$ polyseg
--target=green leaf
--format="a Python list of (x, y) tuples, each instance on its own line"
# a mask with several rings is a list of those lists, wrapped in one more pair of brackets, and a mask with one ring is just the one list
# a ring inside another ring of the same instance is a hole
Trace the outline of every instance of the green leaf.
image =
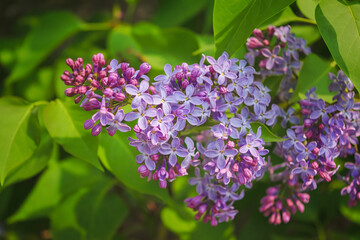
[(139, 57), (141, 54), (141, 48), (132, 34), (132, 27), (128, 25), (121, 25), (111, 30), (108, 36), (107, 41), (107, 47), (109, 52), (115, 57), (125, 58), (128, 61), (134, 66), (137, 66), (141, 64)]
[(314, 54), (309, 54), (304, 61), (303, 66), (299, 75), (296, 88), (290, 101), (290, 102), (294, 102), (298, 100), (304, 96), (311, 88), (315, 87), (317, 88), (316, 93), (319, 97), (323, 98), (325, 101), (332, 102), (332, 94), (329, 92), (328, 87), (330, 83), (328, 76), (328, 74), (333, 68), (332, 64), (322, 59)]
[(14, 215), (10, 217), (9, 222), (14, 222), (43, 217), (47, 217), (60, 202), (66, 196), (75, 192), (84, 187), (91, 186), (105, 177), (102, 173), (90, 165), (78, 159), (66, 159), (59, 163), (55, 161), (49, 162), (49, 167), (41, 176), (30, 194), (25, 201)]
[(283, 76), (274, 76), (276, 75), (267, 77), (266, 78), (263, 82), (264, 86), (266, 86), (271, 90), (269, 94), (273, 99), (276, 96), (280, 87), (281, 82), (283, 78)]
[(161, 212), (161, 219), (164, 225), (169, 229), (174, 232), (178, 234), (190, 233), (195, 230), (197, 223), (194, 219), (194, 218), (189, 219), (185, 219), (180, 216), (179, 215), (176, 211), (171, 208), (167, 207), (165, 207)]
[[(161, 27), (173, 27), (178, 26), (185, 22), (189, 19), (197, 14), (209, 4), (211, 4), (210, 0), (199, 0), (195, 1), (191, 0), (161, 0), (156, 11), (154, 18), (154, 23)], [(179, 10), (181, 10), (181, 14), (179, 14)]]
[(197, 55), (204, 54), (207, 56), (213, 56), (215, 52), (215, 48), (213, 36), (207, 35), (197, 35), (197, 37), (199, 44), (199, 49), (197, 49), (194, 53), (193, 51), (193, 55)]
[(41, 139), (40, 143), (38, 147), (30, 158), (28, 159), (18, 167), (10, 172), (5, 182), (5, 186), (7, 186), (14, 183), (31, 177), (37, 174), (41, 171), (47, 166), (49, 159), (54, 159), (57, 157), (56, 144), (52, 140), (48, 132), (45, 127), (43, 120), (43, 113), (46, 105), (42, 105), (39, 110), (38, 115), (41, 128)]
[[(182, 204), (177, 211), (172, 208), (166, 207), (161, 212), (161, 219), (164, 225), (170, 230), (175, 233), (183, 239), (202, 239), (213, 240), (224, 239), (235, 240), (234, 231), (234, 226), (230, 223), (222, 223), (215, 227), (211, 226), (209, 222), (204, 224), (202, 221), (196, 221), (194, 218), (194, 213), (191, 209), (187, 208)], [(191, 212), (191, 214), (179, 214), (185, 212)]]
[(253, 30), (266, 20), (278, 13), (284, 8), (294, 2), (294, 0), (281, 0), (283, 1), (275, 0), (215, 0), (213, 23), (214, 27), (214, 34), (216, 50), (216, 55), (219, 56), (223, 51), (227, 51), (231, 55), (244, 44), (246, 40), (250, 35)]
[(4, 98), (0, 98), (0, 106), (2, 117), (0, 121), (2, 128), (0, 132), (0, 138), (1, 142), (0, 147), (0, 177), (1, 185), (3, 185), (6, 177), (10, 172), (18, 167), (22, 164), (29, 158), (32, 156), (40, 142), (40, 128), (37, 116), (37, 108), (32, 104), (28, 104), (24, 101), (18, 98), (12, 97), (8, 97)]
[(360, 1), (358, 0), (353, 1), (339, 0), (321, 0), (316, 10), (316, 20), (321, 34), (332, 55), (339, 66), (343, 71), (351, 80), (359, 92), (360, 88), (360, 70), (359, 66), (360, 46)]
[(302, 38), (306, 40), (308, 45), (309, 45), (317, 41), (321, 36), (319, 31), (317, 27), (316, 26), (308, 25), (297, 25), (291, 27), (291, 32), (293, 33), (298, 37)]
[(83, 125), (86, 120), (91, 118), (90, 113), (85, 111), (77, 105), (72, 102), (64, 101), (64, 102), (58, 99), (49, 104), (44, 111), (44, 118), (46, 127), (53, 139), (64, 148), (64, 150), (68, 152), (74, 156), (90, 163), (102, 171), (102, 168), (97, 158), (98, 138), (91, 135), (90, 131), (84, 129)]
[(315, 11), (316, 7), (320, 1), (321, 0), (297, 0), (297, 4), (300, 10), (306, 17), (310, 19), (315, 20)]
[(290, 7), (286, 7), (284, 10), (263, 22), (258, 28), (262, 29), (266, 29), (269, 25), (280, 26), (290, 22), (298, 20), (299, 18), (298, 16), (294, 14), (294, 13)]
[(261, 139), (262, 137), (265, 142), (281, 142), (286, 140), (276, 135), (272, 132), (270, 131), (268, 127), (261, 123), (257, 122), (253, 122), (252, 124), (251, 122), (251, 127), (254, 133), (256, 133), (259, 127), (261, 127)]
[(137, 170), (139, 166), (136, 162), (136, 155), (141, 153), (137, 152), (136, 148), (130, 146), (127, 139), (130, 135), (127, 133), (122, 133), (118, 132), (114, 136), (110, 136), (106, 134), (102, 134), (100, 137), (100, 142), (98, 154), (104, 166), (111, 172), (126, 186), (138, 192), (153, 195), (167, 203), (171, 202), (170, 197), (166, 189), (161, 189), (157, 182), (153, 181), (147, 182), (146, 179), (141, 179), (139, 174)]
[(121, 198), (117, 195), (113, 193), (108, 193), (109, 188), (113, 186), (113, 182), (108, 179), (104, 179), (89, 188), (83, 188), (67, 198), (55, 210), (51, 215), (51, 228), (54, 239), (74, 239), (95, 240), (99, 239), (110, 240), (114, 235), (117, 229), (124, 220), (128, 213), (127, 209)]
[(17, 62), (10, 75), (6, 80), (6, 84), (10, 84), (19, 80), (28, 74), (37, 66), (61, 43), (71, 35), (80, 30), (83, 24), (76, 16), (69, 12), (51, 12), (42, 16), (38, 24), (33, 28), (31, 30), (26, 37), (19, 51)]
[(341, 212), (346, 218), (355, 223), (360, 224), (360, 207), (359, 205), (355, 205), (357, 206), (351, 208), (349, 207), (344, 203), (343, 202), (340, 206), (340, 210)]
[(154, 25), (147, 23), (142, 23), (135, 25), (132, 29), (132, 34), (141, 48), (141, 52), (144, 57), (144, 60), (148, 62), (153, 68), (163, 70), (165, 64), (171, 64), (172, 66), (179, 65), (184, 62), (193, 63), (199, 61), (199, 58), (193, 55), (193, 52), (199, 49), (198, 41), (196, 35), (192, 32), (186, 29), (180, 28), (173, 28), (161, 29)]

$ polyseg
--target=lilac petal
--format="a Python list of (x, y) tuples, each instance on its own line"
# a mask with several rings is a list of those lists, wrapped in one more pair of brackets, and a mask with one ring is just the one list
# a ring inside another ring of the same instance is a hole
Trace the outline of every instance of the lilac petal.
[(125, 117), (125, 121), (128, 121), (129, 122), (139, 118), (140, 117), (140, 113), (138, 112), (130, 112), (126, 114)]
[(169, 76), (170, 76), (172, 72), (172, 68), (170, 64), (166, 64), (164, 67), (164, 72)]
[(166, 80), (169, 78), (165, 75), (159, 75), (155, 77), (154, 80), (157, 81), (161, 81), (161, 82)]
[(214, 158), (219, 156), (219, 151), (213, 150), (206, 150), (204, 154), (206, 154), (204, 155), (210, 158)]
[(177, 155), (181, 157), (185, 157), (189, 155), (188, 152), (184, 149), (178, 149), (176, 152)]
[(145, 164), (148, 169), (148, 170), (152, 171), (155, 170), (156, 165), (155, 163), (151, 158), (147, 157), (145, 160)]
[(163, 109), (165, 114), (170, 114), (171, 112), (171, 106), (168, 102), (164, 102), (166, 103), (163, 103)]
[(115, 120), (119, 122), (120, 122), (124, 119), (125, 115), (124, 111), (121, 109), (122, 110), (118, 110), (115, 116)]
[(186, 89), (186, 95), (187, 97), (191, 97), (193, 94), (195, 89), (193, 85), (191, 84), (187, 86)]
[(172, 167), (176, 165), (175, 164), (177, 163), (177, 158), (175, 153), (171, 153), (169, 159), (169, 163)]
[(175, 91), (177, 92), (173, 92), (173, 94), (177, 101), (185, 101), (186, 97), (187, 96), (183, 95), (185, 94), (179, 91)]
[(138, 127), (139, 125), (140, 129), (145, 130), (148, 126), (148, 122), (146, 118), (144, 117), (140, 117), (138, 123)]
[(191, 115), (188, 115), (187, 118), (187, 120), (191, 125), (195, 126), (199, 125), (199, 119)]
[(176, 115), (170, 114), (167, 115), (162, 118), (163, 123), (164, 122), (172, 122), (174, 120), (175, 116)]
[(190, 102), (195, 105), (199, 105), (203, 103), (203, 102), (200, 97), (194, 96), (190, 98)]
[(221, 154), (220, 154), (217, 159), (217, 166), (219, 169), (223, 169), (224, 168), (226, 164), (225, 157)]
[(168, 155), (172, 152), (171, 148), (169, 144), (165, 143), (166, 144), (163, 144), (159, 150), (160, 153), (164, 155)]
[(259, 157), (259, 155), (258, 151), (254, 148), (250, 148), (249, 150), (250, 150), (251, 155), (255, 157)]
[(132, 100), (131, 106), (134, 110), (135, 109), (139, 107), (140, 106), (140, 102), (141, 98), (137, 96)]
[(249, 149), (245, 144), (244, 146), (242, 146), (239, 150), (239, 152), (243, 153), (247, 153)]
[(272, 56), (272, 53), (270, 52), (271, 51), (266, 48), (262, 48), (264, 49), (261, 49), (261, 53), (264, 57), (268, 57), (268, 58)]
[(294, 168), (291, 172), (293, 175), (300, 174), (304, 171), (304, 169), (300, 167), (296, 167), (298, 168)]
[(99, 120), (100, 118), (100, 112), (95, 113), (92, 117), (92, 120), (95, 122)]
[(266, 69), (271, 70), (273, 67), (275, 62), (274, 58), (269, 58), (266, 62)]
[(235, 155), (239, 152), (235, 149), (227, 149), (224, 151), (224, 155), (230, 157), (236, 156)]
[(118, 123), (116, 126), (119, 131), (122, 132), (127, 132), (131, 130), (131, 128), (127, 125), (122, 123)]
[(183, 160), (181, 164), (181, 168), (186, 168), (190, 165), (191, 157), (190, 155), (187, 155), (184, 160)]
[(149, 104), (153, 104), (153, 100), (151, 95), (147, 93), (143, 93), (141, 96), (142, 99)]
[(140, 84), (139, 90), (142, 94), (143, 93), (149, 88), (149, 82), (145, 80), (143, 80)]
[(129, 84), (125, 86), (125, 88), (126, 92), (130, 94), (131, 95), (137, 95), (139, 92), (138, 88), (131, 84)]

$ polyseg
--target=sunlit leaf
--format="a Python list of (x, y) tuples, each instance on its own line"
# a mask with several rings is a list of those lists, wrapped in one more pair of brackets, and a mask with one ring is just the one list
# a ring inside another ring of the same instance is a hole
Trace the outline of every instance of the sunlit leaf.
[(294, 2), (294, 0), (281, 0), (283, 1), (276, 0), (216, 0), (214, 8), (214, 16), (213, 20), (216, 51), (216, 55), (219, 56), (223, 51), (227, 51), (231, 55), (244, 44), (246, 40), (254, 29), (262, 24), (264, 21), (278, 13), (284, 8)]
[(165, 202), (170, 202), (170, 197), (166, 189), (161, 189), (156, 181), (151, 181), (149, 182), (144, 179), (140, 178), (140, 175), (137, 170), (139, 166), (136, 162), (136, 155), (141, 153), (137, 152), (136, 148), (129, 146), (128, 136), (131, 136), (126, 133), (119, 133), (119, 132), (113, 136), (110, 136), (106, 134), (101, 134), (100, 139), (99, 151), (98, 153), (101, 160), (104, 166), (111, 172), (126, 186), (132, 189), (141, 193), (149, 194), (157, 197)]
[(35, 67), (43, 61), (45, 57), (49, 55), (57, 46), (71, 35), (80, 30), (83, 24), (76, 16), (69, 12), (49, 12), (42, 16), (39, 22), (28, 34), (19, 50), (17, 62), (6, 82), (8, 84), (10, 84), (21, 79), (31, 72)]
[(316, 10), (316, 19), (320, 32), (334, 59), (339, 66), (343, 71), (351, 80), (359, 92), (360, 88), (360, 70), (359, 66), (360, 46), (360, 1), (358, 0), (351, 1), (343, 0), (321, 0)]
[(5, 179), (9, 172), (20, 166), (23, 163), (32, 156), (40, 142), (41, 134), (37, 116), (37, 108), (33, 104), (29, 104), (19, 98), (11, 97), (1, 98), (0, 103), (1, 114), (0, 123), (2, 127), (0, 134), (1, 143), (0, 146), (0, 177), (1, 185), (3, 185)]
[(62, 101), (57, 99), (49, 104), (44, 111), (44, 118), (46, 127), (53, 139), (64, 148), (64, 150), (68, 152), (74, 156), (90, 163), (99, 169), (102, 169), (97, 157), (98, 138), (91, 135), (90, 131), (84, 129), (83, 125), (85, 121), (91, 117), (91, 115), (78, 106), (71, 102), (67, 101)]

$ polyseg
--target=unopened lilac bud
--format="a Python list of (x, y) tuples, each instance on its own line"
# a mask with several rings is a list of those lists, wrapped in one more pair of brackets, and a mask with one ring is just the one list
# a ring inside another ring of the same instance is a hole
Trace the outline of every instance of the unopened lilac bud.
[(136, 86), (138, 85), (138, 80), (134, 79), (131, 79), (129, 82), (129, 84)]
[(88, 88), (85, 86), (81, 86), (76, 89), (78, 89), (78, 93), (81, 94), (85, 94), (87, 92)]
[(65, 95), (69, 97), (72, 97), (76, 95), (74, 88), (67, 88), (65, 91)]
[(217, 224), (217, 221), (215, 217), (212, 217), (210, 224), (211, 222), (211, 226), (217, 226), (218, 222)]
[(220, 89), (220, 94), (224, 94), (227, 93), (227, 88), (225, 86), (221, 86)]
[(65, 74), (62, 74), (60, 78), (62, 79), (60, 80), (63, 80), (65, 82), (71, 82), (72, 80), (72, 78), (64, 73)]
[(259, 63), (259, 67), (261, 68), (265, 68), (266, 66), (267, 60), (261, 60)]
[(235, 143), (233, 141), (229, 140), (227, 143), (227, 147), (231, 149), (235, 147)]
[(170, 168), (168, 172), (169, 174), (169, 179), (170, 181), (175, 179), (175, 173), (173, 168)]
[(308, 203), (310, 199), (310, 195), (307, 193), (297, 193), (297, 196), (300, 200), (301, 201), (305, 203)]
[(288, 207), (289, 207), (292, 214), (295, 214), (297, 209), (296, 208), (293, 202), (290, 198), (286, 198), (286, 203)]
[(153, 94), (157, 94), (157, 92), (155, 86), (150, 86), (149, 88), (149, 92), (151, 92)]
[(235, 163), (232, 167), (232, 171), (237, 172), (239, 171), (239, 165)]
[(311, 101), (303, 99), (304, 100), (300, 100), (299, 103), (303, 106), (312, 106), (313, 105)]
[(127, 68), (124, 73), (124, 77), (130, 80), (135, 73), (135, 69), (131, 67), (129, 68)]
[(215, 74), (215, 71), (213, 67), (211, 66), (209, 67), (209, 71), (211, 74)]
[(101, 87), (100, 83), (96, 80), (92, 80), (91, 82), (91, 86), (95, 88), (100, 89)]
[(270, 45), (269, 44), (269, 41), (265, 39), (265, 40), (262, 41), (262, 43), (266, 46)]
[(315, 147), (312, 151), (313, 154), (316, 155), (318, 154), (320, 150), (319, 149), (318, 147)]
[(106, 72), (110, 71), (112, 69), (111, 65), (107, 65), (105, 69)]
[(103, 93), (105, 96), (111, 98), (109, 97), (113, 97), (111, 96), (115, 93), (114, 92), (111, 88), (106, 88), (103, 92)]
[(98, 77), (101, 79), (102, 78), (106, 77), (107, 73), (107, 72), (103, 70), (102, 69), (99, 73)]
[(282, 205), (281, 200), (278, 200), (275, 205), (276, 209), (280, 210), (281, 208), (282, 210)]
[(263, 47), (263, 43), (261, 41), (254, 37), (250, 37), (250, 39), (249, 37), (246, 43), (246, 46), (251, 49), (253, 49)]
[(254, 35), (259, 38), (263, 39), (264, 37), (264, 36), (261, 30), (259, 29), (254, 29), (253, 34)]
[(75, 104), (77, 104), (83, 99), (84, 95), (82, 94), (78, 96), (74, 99)]
[(145, 62), (141, 64), (139, 68), (139, 74), (140, 76), (144, 74), (146, 74), (150, 71), (151, 67), (148, 63)]
[(295, 202), (297, 208), (302, 214), (304, 212), (305, 208), (303, 203), (297, 199)]
[(123, 71), (121, 72), (125, 72), (129, 66), (129, 64), (124, 62), (120, 64), (120, 69)]
[(93, 119), (89, 119), (85, 121), (84, 124), (84, 128), (87, 130), (92, 128), (93, 127), (95, 123)]
[(326, 161), (326, 162), (325, 166), (326, 164), (326, 169), (330, 169), (329, 170), (337, 168), (336, 167), (336, 163), (333, 161)]
[(182, 72), (178, 72), (177, 74), (176, 72), (175, 78), (179, 81), (183, 79), (184, 77), (183, 73)]
[(182, 88), (184, 89), (190, 84), (188, 80), (184, 80), (183, 82), (182, 80)]
[(87, 64), (85, 67), (85, 73), (86, 75), (90, 75), (92, 72), (92, 65), (91, 64)]
[(154, 154), (150, 156), (151, 159), (156, 162), (157, 160), (158, 162), (159, 156), (158, 154)]
[(98, 136), (100, 134), (102, 127), (100, 123), (96, 125), (92, 128), (91, 133), (93, 136)]
[(149, 172), (150, 173), (146, 166), (144, 165), (142, 165), (138, 167), (138, 171), (140, 174), (142, 178), (149, 176)]
[(140, 133), (142, 131), (138, 125), (137, 123), (133, 128), (133, 131), (136, 133)]
[(250, 169), (246, 168), (244, 168), (243, 171), (244, 176), (249, 179), (250, 178), (252, 177), (252, 173)]
[(311, 127), (311, 126), (313, 122), (311, 119), (305, 119), (304, 122), (304, 127), (307, 128)]
[(271, 39), (275, 31), (275, 27), (274, 26), (270, 26), (267, 28), (268, 34), (269, 39)]
[(118, 78), (118, 74), (116, 73), (111, 72), (110, 74), (109, 72), (108, 78), (110, 82), (110, 84), (115, 83), (116, 83)]
[(126, 82), (124, 78), (120, 78), (119, 80), (118, 78), (117, 85), (120, 86), (121, 86), (125, 84)]
[(79, 86), (80, 85), (84, 82), (84, 78), (80, 75), (79, 75), (75, 77), (75, 85)]
[(167, 181), (165, 180), (160, 180), (159, 183), (160, 188), (164, 188), (163, 189), (167, 187)]
[(73, 59), (69, 58), (67, 59), (66, 60), (66, 64), (73, 70), (74, 70), (74, 66), (75, 67)]
[(110, 84), (109, 85), (109, 81), (108, 77), (106, 77), (102, 79), (101, 80), (102, 85), (103, 85), (108, 87)]
[(318, 127), (320, 130), (323, 130), (325, 127), (323, 123), (320, 123)]
[(83, 59), (82, 58), (78, 58), (74, 63), (75, 68), (78, 69), (82, 69), (83, 65)]
[(114, 96), (114, 100), (117, 101), (121, 102), (122, 101), (126, 98), (126, 95), (123, 93), (114, 93), (113, 96)]
[(319, 164), (315, 161), (311, 163), (311, 167), (316, 170), (319, 166)]
[(284, 223), (288, 223), (290, 220), (290, 216), (291, 216), (289, 211), (285, 210), (283, 210), (282, 213), (282, 218)]
[(312, 138), (311, 137), (313, 134), (314, 133), (310, 130), (305, 132), (305, 136), (308, 138)]
[(326, 172), (319, 170), (321, 171), (318, 171), (321, 178), (323, 178), (325, 181), (330, 182), (331, 180), (331, 179), (330, 175)]

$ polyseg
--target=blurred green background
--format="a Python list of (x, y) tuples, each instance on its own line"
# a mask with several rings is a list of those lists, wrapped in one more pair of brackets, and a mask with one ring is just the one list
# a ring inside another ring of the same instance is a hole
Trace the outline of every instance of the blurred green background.
[[(41, 135), (32, 154), (9, 171), (0, 191), (0, 239), (58, 239), (62, 240), (91, 239), (272, 239), (360, 239), (360, 208), (348, 209), (346, 205), (347, 198), (340, 198), (341, 182), (334, 181), (330, 184), (321, 184), (316, 192), (311, 193), (311, 199), (304, 214), (296, 214), (289, 224), (272, 227), (258, 211), (260, 199), (271, 184), (266, 177), (246, 193), (246, 197), (235, 205), (240, 212), (232, 223), (221, 223), (217, 228), (194, 220), (192, 212), (185, 207), (184, 198), (195, 195), (195, 190), (187, 184), (189, 176), (178, 179), (165, 190), (139, 177), (134, 157), (137, 153), (128, 147), (125, 134), (119, 134), (112, 138), (102, 134), (96, 141), (81, 125), (91, 114), (82, 111), (64, 96), (65, 84), (59, 79), (62, 72), (68, 69), (64, 59), (82, 57), (85, 63), (90, 62), (92, 55), (101, 52), (105, 55), (108, 64), (113, 57), (120, 61), (126, 61), (136, 68), (145, 60), (153, 66), (149, 76), (153, 77), (162, 72), (165, 64), (175, 65), (184, 62), (191, 64), (199, 61), (202, 53), (209, 55), (215, 54), (212, 26), (214, 1), (210, 0), (166, 0), (88, 1), (58, 0), (47, 1), (39, 0), (0, 0), (0, 50), (1, 96), (13, 96), (23, 99), (12, 98), (11, 103), (32, 104), (31, 117), (35, 116), (38, 122), (35, 127), (41, 129)], [(313, 23), (316, 0), (299, 0), (260, 26), (265, 27), (269, 24), (280, 25), (290, 23), (294, 32), (308, 41), (314, 51), (325, 59), (330, 59), (330, 54), (321, 38), (317, 28)], [(71, 128), (79, 137), (71, 141), (60, 137), (48, 129)], [(1, 122), (16, 121), (6, 116), (24, 108), (5, 109), (3, 103), (11, 100), (0, 100)], [(48, 101), (55, 101), (50, 104), (63, 107), (63, 112), (43, 111)], [(62, 122), (53, 116), (70, 113), (72, 118)], [(97, 162), (101, 159), (100, 171), (88, 162)], [(234, 55), (243, 58), (245, 51), (244, 47)], [(78, 146), (89, 146), (80, 151)], [(6, 141), (6, 136), (0, 141)], [(111, 173), (105, 169), (112, 169)]]

